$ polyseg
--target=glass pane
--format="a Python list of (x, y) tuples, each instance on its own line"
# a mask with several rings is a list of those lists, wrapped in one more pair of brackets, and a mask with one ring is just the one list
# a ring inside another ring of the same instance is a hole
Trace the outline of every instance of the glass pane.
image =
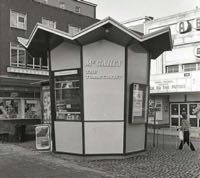
[(24, 17), (20, 17), (19, 15), (18, 20), (19, 22), (24, 23), (25, 21)]
[(178, 104), (172, 104), (171, 107), (171, 115), (178, 115)]
[(17, 50), (15, 49), (11, 49), (11, 63), (16, 63), (17, 65)]
[(26, 100), (25, 103), (25, 118), (30, 119), (37, 119), (41, 118), (41, 109), (39, 101), (33, 99), (31, 100)]
[(186, 113), (187, 115), (187, 104), (180, 104), (180, 116), (182, 113)]
[(192, 115), (196, 115), (194, 114), (193, 113), (194, 110), (197, 106), (197, 104), (190, 104), (189, 107), (189, 114)]
[(171, 125), (174, 126), (178, 126), (178, 118), (171, 118)]
[(19, 63), (21, 64), (25, 64), (25, 50), (19, 50)]
[(197, 127), (197, 118), (190, 118), (190, 123), (191, 127)]

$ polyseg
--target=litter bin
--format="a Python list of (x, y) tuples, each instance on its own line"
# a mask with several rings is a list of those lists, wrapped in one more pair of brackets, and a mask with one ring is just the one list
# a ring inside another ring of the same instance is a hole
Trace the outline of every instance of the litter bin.
[(23, 125), (17, 124), (15, 127), (15, 132), (16, 140), (20, 142), (26, 141), (25, 140), (25, 125)]

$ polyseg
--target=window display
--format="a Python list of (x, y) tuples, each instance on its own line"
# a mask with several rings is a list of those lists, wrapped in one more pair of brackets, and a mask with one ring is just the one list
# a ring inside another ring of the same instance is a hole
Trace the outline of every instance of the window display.
[(7, 118), (8, 119), (41, 119), (41, 111), (39, 99), (33, 99), (13, 98), (1, 98), (1, 107), (4, 112), (4, 116), (3, 119)]
[(129, 112), (129, 123), (141, 123), (145, 122), (145, 112), (146, 94), (147, 86), (144, 84), (133, 83), (130, 87), (130, 95)]
[(55, 90), (56, 94), (56, 104), (57, 120), (81, 120), (80, 113), (80, 102), (81, 104), (80, 97), (80, 81), (78, 76), (63, 76), (59, 77), (56, 77), (56, 81), (55, 86), (56, 86)]

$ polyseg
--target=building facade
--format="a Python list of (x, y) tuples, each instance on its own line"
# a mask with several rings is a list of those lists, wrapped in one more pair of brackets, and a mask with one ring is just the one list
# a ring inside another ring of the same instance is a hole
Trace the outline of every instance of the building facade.
[[(192, 113), (194, 109), (200, 101), (200, 54), (200, 9), (197, 9), (161, 18), (146, 22), (144, 26), (145, 34), (147, 34), (170, 26), (173, 42), (173, 50), (164, 53), (155, 60), (151, 60), (150, 94), (151, 92), (150, 110), (156, 107), (156, 123), (169, 123), (171, 127), (175, 127), (180, 126), (181, 120), (181, 113), (186, 112), (192, 128), (196, 129), (200, 128), (200, 122), (194, 114)], [(154, 118), (150, 118), (150, 122), (154, 122), (151, 120)]]
[(71, 11), (75, 13), (80, 14), (94, 18), (96, 18), (96, 7), (97, 5), (93, 3), (82, 0), (34, 0), (34, 1), (46, 4), (47, 5), (57, 7), (66, 10)]
[[(43, 80), (48, 80), (49, 71), (48, 73), (49, 66), (46, 55), (47, 54), (37, 57), (30, 54), (17, 42), (17, 37), (29, 38), (30, 34), (34, 27), (38, 22), (50, 28), (59, 29), (71, 34), (72, 35), (78, 32), (82, 29), (96, 22), (97, 19), (84, 15), (79, 14), (74, 12), (51, 6), (31, 0), (2, 0), (0, 3), (0, 52), (1, 50), (0, 59), (0, 104), (8, 114), (2, 118), (17, 119), (42, 119), (42, 115), (41, 90), (37, 82)], [(45, 96), (49, 96), (46, 92)]]

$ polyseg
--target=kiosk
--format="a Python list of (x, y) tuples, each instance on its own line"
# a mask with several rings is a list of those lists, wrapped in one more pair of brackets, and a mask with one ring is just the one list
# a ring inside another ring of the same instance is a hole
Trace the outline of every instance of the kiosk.
[(35, 56), (47, 55), (49, 59), (51, 106), (53, 150), (57, 152), (84, 155), (122, 155), (145, 150), (146, 145), (147, 121), (147, 115), (149, 88), (150, 59), (154, 59), (167, 50), (171, 50), (172, 47), (170, 29), (166, 28), (148, 35), (143, 35), (131, 30), (109, 17), (85, 29), (74, 36), (71, 36), (67, 33), (37, 24), (28, 40), (18, 38), (19, 42), (31, 53)]

